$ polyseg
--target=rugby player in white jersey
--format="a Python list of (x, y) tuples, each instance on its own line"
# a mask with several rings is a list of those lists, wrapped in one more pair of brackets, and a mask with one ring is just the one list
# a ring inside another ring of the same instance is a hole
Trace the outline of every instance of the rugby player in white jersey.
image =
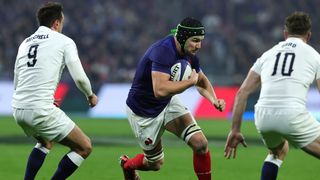
[(65, 179), (70, 176), (91, 153), (92, 147), (90, 140), (72, 120), (60, 109), (54, 106), (54, 93), (59, 82), (64, 67), (67, 66), (70, 73), (78, 88), (83, 92), (87, 99), (89, 106), (94, 107), (98, 101), (97, 97), (92, 91), (90, 82), (84, 71), (79, 58), (76, 46), (73, 40), (66, 36), (61, 34), (64, 22), (64, 17), (62, 5), (58, 3), (46, 3), (38, 10), (37, 15), (39, 26), (38, 30), (23, 41), (19, 48), (16, 60), (14, 74), (14, 91), (12, 103), (13, 109), (13, 115), (16, 121), (28, 136), (32, 136), (38, 141), (30, 155), (28, 161), (24, 179), (34, 179), (38, 171), (41, 167), (47, 154), (53, 146), (53, 142), (57, 142), (70, 148), (70, 150), (61, 160), (55, 173), (51, 178), (54, 179)]
[(307, 43), (311, 36), (311, 20), (308, 14), (301, 12), (295, 12), (286, 18), (283, 32), (285, 41), (280, 42), (262, 55), (254, 64), (240, 88), (236, 96), (233, 111), (233, 120), (231, 129), (225, 147), (225, 157), (230, 158), (231, 156), (235, 159), (237, 146), (240, 143), (246, 146), (243, 136), (240, 131), (242, 116), (245, 110), (248, 96), (261, 85), (260, 96), (255, 108), (255, 125), (269, 151), (262, 168), (261, 175), (262, 180), (269, 180), (276, 179), (278, 173), (278, 169), (282, 163), (289, 149), (288, 142), (316, 158), (320, 158), (320, 123), (306, 110), (306, 99), (308, 90), (311, 83), (315, 80), (319, 90), (320, 88), (320, 56), (318, 52)]

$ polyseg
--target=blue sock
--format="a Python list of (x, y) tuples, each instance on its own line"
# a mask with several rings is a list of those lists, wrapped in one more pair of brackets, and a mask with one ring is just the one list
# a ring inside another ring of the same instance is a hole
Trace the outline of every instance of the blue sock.
[(278, 171), (278, 166), (275, 164), (271, 162), (265, 161), (262, 168), (261, 176), (261, 180), (276, 180)]
[(34, 180), (37, 173), (41, 167), (44, 161), (47, 154), (43, 152), (39, 149), (37, 148), (33, 148), (32, 152), (30, 153), (28, 161), (26, 170), (24, 179), (27, 180)]
[(63, 180), (70, 176), (78, 167), (75, 163), (74, 164), (68, 156), (69, 155), (65, 155), (60, 162), (58, 166), (58, 168), (55, 173), (53, 177), (52, 176), (52, 180)]

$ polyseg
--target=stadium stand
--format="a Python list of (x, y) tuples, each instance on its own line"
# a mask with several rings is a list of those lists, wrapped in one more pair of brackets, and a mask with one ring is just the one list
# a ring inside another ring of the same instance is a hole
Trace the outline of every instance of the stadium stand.
[[(316, 20), (320, 18), (320, 12), (316, 8), (320, 6), (320, 1), (310, 1), (288, 0), (281, 1), (273, 0), (266, 1), (244, 0), (219, 0), (215, 1), (203, 0), (179, 0), (175, 1), (163, 0), (147, 0), (135, 1), (119, 0), (115, 1), (93, 0), (81, 0), (77, 1), (62, 1), (65, 9), (66, 23), (64, 33), (74, 39), (77, 43), (81, 60), (90, 79), (94, 80), (93, 89), (98, 89), (103, 83), (114, 82), (131, 82), (135, 69), (136, 64), (142, 54), (151, 42), (169, 33), (181, 19), (187, 16), (191, 16), (201, 19), (206, 28), (207, 33), (202, 49), (199, 53), (203, 69), (214, 84), (224, 86), (239, 85), (256, 58), (273, 44), (282, 38), (282, 34), (277, 33), (282, 26), (284, 17), (291, 12), (302, 10), (310, 13), (312, 19)], [(0, 80), (13, 80), (13, 67), (18, 46), (26, 35), (34, 31), (38, 27), (35, 18), (36, 4), (43, 2), (39, 0), (25, 1), (10, 1), (0, 0)], [(314, 47), (319, 48), (319, 23), (313, 22), (313, 37), (311, 43)], [(66, 72), (61, 79), (65, 82), (71, 82), (70, 76)]]

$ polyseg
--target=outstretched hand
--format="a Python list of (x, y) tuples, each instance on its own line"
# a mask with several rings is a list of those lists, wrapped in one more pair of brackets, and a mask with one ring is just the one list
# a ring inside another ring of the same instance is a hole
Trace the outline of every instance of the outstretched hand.
[(225, 147), (224, 152), (224, 156), (228, 159), (230, 159), (231, 155), (234, 158), (236, 158), (236, 153), (238, 144), (240, 143), (245, 147), (247, 147), (247, 145), (242, 134), (239, 132), (237, 132), (231, 131), (228, 136)]

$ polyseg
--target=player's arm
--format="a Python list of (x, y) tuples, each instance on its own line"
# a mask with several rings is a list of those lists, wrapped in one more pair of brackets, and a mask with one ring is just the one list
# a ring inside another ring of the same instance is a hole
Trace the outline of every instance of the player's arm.
[(97, 104), (98, 100), (97, 96), (92, 92), (92, 90), (90, 82), (88, 78), (85, 73), (78, 55), (78, 53), (76, 45), (73, 40), (69, 39), (64, 40), (67, 41), (66, 44), (64, 51), (65, 55), (65, 62), (72, 78), (76, 84), (76, 85), (85, 95), (89, 104), (89, 106), (93, 107)]
[(81, 60), (76, 60), (78, 61), (73, 61), (66, 64), (72, 78), (76, 84), (77, 87), (84, 93), (87, 98), (88, 102), (91, 107), (94, 107), (97, 103), (98, 99), (96, 95), (93, 93), (90, 82), (88, 78), (85, 73), (80, 61)]
[(194, 85), (195, 85), (198, 80), (198, 73), (194, 72), (196, 71), (194, 69), (193, 72), (191, 74), (190, 79), (186, 80), (178, 81), (172, 81), (170, 80), (170, 76), (169, 74), (158, 71), (152, 71), (152, 82), (153, 86), (154, 94), (156, 98), (160, 98), (174, 95), (182, 92), (188, 88)]
[(228, 136), (224, 151), (225, 153), (225, 157), (229, 159), (231, 156), (236, 157), (236, 150), (238, 143), (242, 143), (245, 148), (247, 146), (242, 135), (240, 131), (242, 122), (242, 117), (244, 112), (246, 108), (247, 102), (249, 95), (253, 92), (260, 86), (261, 82), (260, 75), (255, 72), (251, 70), (250, 70), (246, 78), (239, 89), (236, 95), (233, 109), (233, 113), (231, 130)]
[(211, 102), (215, 107), (217, 109), (220, 111), (223, 111), (225, 107), (225, 102), (223, 99), (219, 99), (217, 98), (211, 83), (204, 73), (201, 71), (198, 73), (199, 75), (198, 81), (196, 85), (197, 89), (200, 94)]
[(320, 91), (320, 79), (317, 79), (316, 81), (316, 85), (318, 89), (319, 93)]
[(17, 70), (18, 72), (17, 63), (18, 65), (17, 59), (15, 63), (14, 74), (13, 84), (14, 86), (14, 90), (16, 90), (18, 78), (18, 74)]
[(19, 74), (18, 70), (18, 66), (19, 60), (18, 62), (18, 57), (20, 57), (20, 56), (19, 52), (23, 52), (21, 49), (21, 45), (19, 46), (18, 55), (17, 53), (14, 69), (14, 76), (13, 80), (14, 90), (16, 90), (18, 83), (18, 74)]
[(236, 131), (240, 131), (241, 124), (242, 120), (242, 116), (246, 108), (247, 102), (249, 95), (257, 89), (260, 85), (261, 84), (260, 75), (255, 72), (251, 70), (250, 70), (246, 78), (239, 89), (236, 95), (233, 109), (232, 130)]

